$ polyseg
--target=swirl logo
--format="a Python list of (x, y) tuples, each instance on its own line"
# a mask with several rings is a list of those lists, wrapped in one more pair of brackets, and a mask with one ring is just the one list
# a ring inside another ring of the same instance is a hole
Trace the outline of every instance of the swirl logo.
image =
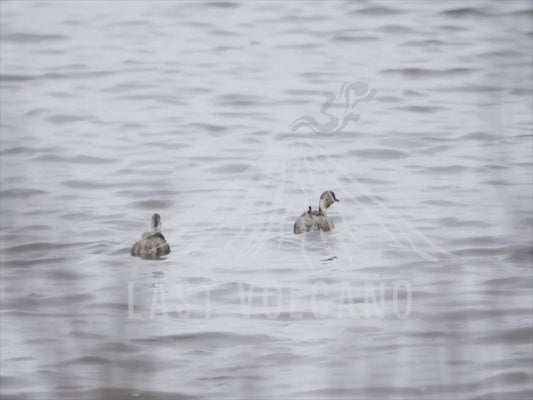
[[(293, 121), (289, 126), (292, 133), (302, 128), (308, 128), (320, 135), (333, 135), (342, 132), (349, 122), (359, 120), (360, 114), (353, 112), (359, 102), (370, 102), (375, 96), (377, 91), (364, 82), (345, 82), (341, 87), (338, 95), (334, 92), (324, 92), (325, 100), (319, 113), (327, 118), (326, 122), (321, 123), (312, 115), (303, 115)], [(338, 116), (338, 110), (343, 110), (342, 114)]]

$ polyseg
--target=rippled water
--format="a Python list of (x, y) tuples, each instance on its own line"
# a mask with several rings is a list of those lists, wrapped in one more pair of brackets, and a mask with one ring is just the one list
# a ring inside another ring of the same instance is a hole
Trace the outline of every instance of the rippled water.
[[(530, 399), (533, 391), (532, 296), (532, 12), (531, 1), (411, 2), (112, 2), (4, 1), (1, 5), (1, 393), (3, 399), (252, 398), (335, 399)], [(292, 235), (292, 223), (325, 189), (333, 189), (340, 201), (329, 210), (337, 230), (329, 234)], [(326, 91), (337, 97), (346, 81), (360, 85), (359, 101), (337, 102), (328, 111), (349, 123), (338, 133), (313, 134), (312, 125), (293, 130), (290, 123), (309, 114), (324, 128), (328, 117), (320, 114)], [(129, 256), (130, 246), (148, 229), (152, 212), (159, 212), (172, 253), (163, 261), (145, 261)], [(364, 102), (362, 92), (376, 92)]]

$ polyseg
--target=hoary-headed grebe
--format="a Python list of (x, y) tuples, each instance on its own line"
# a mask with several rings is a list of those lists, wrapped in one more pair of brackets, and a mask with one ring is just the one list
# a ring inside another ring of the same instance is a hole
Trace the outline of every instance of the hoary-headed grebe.
[(335, 196), (334, 191), (324, 191), (320, 197), (319, 204), (319, 211), (312, 211), (310, 206), (308, 211), (304, 212), (296, 221), (294, 225), (294, 233), (297, 234), (314, 231), (330, 231), (335, 228), (332, 220), (327, 216), (327, 209), (335, 202), (339, 201)]
[(161, 232), (161, 219), (159, 214), (155, 213), (152, 217), (152, 231), (148, 234), (144, 234), (142, 239), (134, 244), (131, 250), (131, 255), (145, 259), (157, 259), (170, 253), (170, 248), (163, 235)]

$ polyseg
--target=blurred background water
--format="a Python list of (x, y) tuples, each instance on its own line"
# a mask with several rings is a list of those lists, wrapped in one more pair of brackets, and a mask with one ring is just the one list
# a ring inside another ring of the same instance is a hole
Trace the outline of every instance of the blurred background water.
[[(531, 1), (398, 1), (195, 2), (1, 1), (1, 399), (108, 399), (245, 398), (342, 399), (530, 399), (533, 393), (532, 296), (532, 104), (533, 14)], [(361, 101), (337, 102), (328, 111), (342, 119), (348, 102), (355, 117), (338, 134), (314, 134), (311, 127), (289, 128), (294, 120), (308, 114), (324, 125), (328, 117), (320, 113), (326, 91), (338, 96), (344, 82), (357, 82)], [(338, 230), (330, 234), (292, 235), (292, 223), (329, 188), (342, 200), (329, 210)], [(130, 246), (148, 229), (152, 212), (159, 212), (172, 253), (163, 261), (145, 261), (129, 256)], [(363, 102), (363, 91), (376, 95)]]

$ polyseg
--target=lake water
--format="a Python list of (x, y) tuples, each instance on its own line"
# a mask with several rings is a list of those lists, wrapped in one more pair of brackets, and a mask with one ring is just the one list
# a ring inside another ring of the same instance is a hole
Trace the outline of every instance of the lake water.
[[(130, 2), (2, 1), (1, 6), (1, 399), (424, 399), (530, 399), (533, 393), (532, 74), (533, 44), (531, 1), (341, 2)], [(328, 188), (341, 200), (329, 209), (336, 232), (293, 235), (292, 224)], [(130, 257), (130, 247), (148, 228), (153, 212), (159, 212), (172, 253), (165, 260), (151, 261)]]

